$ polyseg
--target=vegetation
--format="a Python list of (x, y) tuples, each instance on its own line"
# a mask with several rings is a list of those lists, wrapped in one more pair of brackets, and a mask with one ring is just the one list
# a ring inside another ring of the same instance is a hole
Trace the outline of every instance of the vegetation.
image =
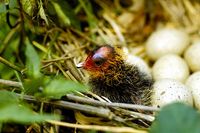
[[(51, 132), (55, 133), (60, 132), (92, 132), (97, 130), (108, 132), (127, 132), (144, 133), (148, 132), (155, 133), (178, 133), (199, 132), (200, 114), (194, 109), (185, 105), (177, 103), (164, 107), (160, 112), (158, 108), (135, 105), (104, 103), (105, 99), (99, 97), (89, 91), (89, 87), (85, 85), (87, 78), (87, 74), (76, 68), (76, 64), (86, 57), (86, 53), (97, 46), (106, 43), (117, 45), (126, 46), (131, 51), (144, 59), (150, 64), (151, 63), (145, 53), (144, 47), (144, 43), (148, 36), (160, 25), (170, 25), (180, 27), (184, 27), (191, 35), (195, 35), (199, 31), (198, 26), (200, 22), (191, 9), (197, 10), (200, 6), (197, 1), (191, 1), (181, 2), (174, 0), (170, 2), (159, 0), (146, 1), (140, 0), (74, 0), (1, 0), (0, 5), (0, 128), (1, 132)], [(184, 11), (188, 13), (179, 16), (175, 13)], [(178, 10), (169, 10), (171, 7)], [(157, 114), (155, 119), (153, 114)]]

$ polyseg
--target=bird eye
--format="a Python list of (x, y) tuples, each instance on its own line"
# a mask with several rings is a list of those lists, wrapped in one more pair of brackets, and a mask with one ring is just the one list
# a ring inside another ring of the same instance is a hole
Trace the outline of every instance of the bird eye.
[(106, 59), (99, 56), (95, 56), (97, 57), (93, 58), (93, 60), (95, 64), (95, 65), (99, 66), (103, 64), (106, 60)]
[(93, 62), (98, 66), (101, 66), (99, 65), (103, 64), (104, 61), (102, 60), (98, 60)]

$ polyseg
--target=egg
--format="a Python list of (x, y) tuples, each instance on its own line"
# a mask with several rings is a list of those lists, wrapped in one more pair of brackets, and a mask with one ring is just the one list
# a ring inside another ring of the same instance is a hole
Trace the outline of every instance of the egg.
[(123, 47), (122, 49), (124, 53), (124, 54), (126, 57), (126, 63), (137, 66), (140, 71), (146, 74), (150, 77), (152, 77), (151, 72), (151, 70), (147, 63), (141, 58), (138, 56), (134, 55), (130, 53), (127, 47)]
[(185, 51), (184, 56), (185, 59), (188, 64), (189, 68), (190, 66), (191, 71), (196, 72), (194, 71), (199, 71), (200, 69), (200, 60), (199, 62), (200, 56), (200, 40), (195, 42), (190, 46), (189, 46), (187, 50)]
[(187, 64), (184, 59), (183, 59), (179, 56), (175, 54), (167, 54), (156, 61), (152, 68), (152, 73), (154, 80), (157, 80), (165, 78), (174, 79), (180, 81), (180, 82), (184, 82), (187, 78), (189, 75), (189, 69), (187, 65)]
[(133, 65), (137, 66), (140, 71), (145, 73), (150, 77), (152, 77), (150, 68), (149, 67), (145, 61), (141, 58), (140, 57), (129, 54), (127, 56), (126, 62), (132, 65)]
[(190, 89), (193, 96), (194, 102), (195, 107), (199, 109), (200, 111), (200, 71), (193, 73), (187, 80), (185, 84), (186, 84), (186, 86)]
[(156, 81), (153, 86), (153, 90), (151, 98), (152, 98), (152, 105), (158, 107), (162, 107), (168, 104), (175, 102), (182, 102), (192, 106), (193, 104), (193, 100), (192, 95), (189, 89), (182, 83), (178, 81), (171, 79), (163, 79)]
[(151, 34), (146, 43), (146, 50), (147, 54), (152, 60), (156, 60), (162, 56), (168, 54), (173, 53), (179, 55), (181, 55), (186, 48), (189, 44), (190, 40), (188, 34), (182, 30), (178, 29), (170, 28), (164, 28), (157, 31), (152, 34)]

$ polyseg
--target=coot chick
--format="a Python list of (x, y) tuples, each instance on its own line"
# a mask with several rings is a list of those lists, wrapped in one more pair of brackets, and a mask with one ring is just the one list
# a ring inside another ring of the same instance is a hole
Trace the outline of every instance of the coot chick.
[(112, 102), (129, 103), (148, 105), (150, 104), (150, 98), (153, 81), (151, 77), (145, 73), (140, 71), (138, 67), (132, 64), (127, 63), (123, 53), (121, 49), (117, 47), (113, 47), (109, 45), (104, 45), (90, 53), (86, 59), (83, 63), (79, 64), (79, 66), (88, 71), (90, 76), (89, 83), (92, 87), (92, 91), (98, 95), (106, 97)]

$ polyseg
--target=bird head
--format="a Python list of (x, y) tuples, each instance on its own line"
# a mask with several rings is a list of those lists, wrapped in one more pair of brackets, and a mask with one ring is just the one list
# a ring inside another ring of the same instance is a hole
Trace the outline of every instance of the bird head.
[(119, 63), (123, 61), (121, 53), (121, 50), (119, 48), (110, 46), (111, 45), (104, 45), (94, 51), (90, 53), (84, 62), (77, 65), (79, 66), (76, 67), (81, 67), (86, 70), (93, 74), (91, 75), (94, 76), (99, 76), (105, 74), (111, 73), (118, 67)]

